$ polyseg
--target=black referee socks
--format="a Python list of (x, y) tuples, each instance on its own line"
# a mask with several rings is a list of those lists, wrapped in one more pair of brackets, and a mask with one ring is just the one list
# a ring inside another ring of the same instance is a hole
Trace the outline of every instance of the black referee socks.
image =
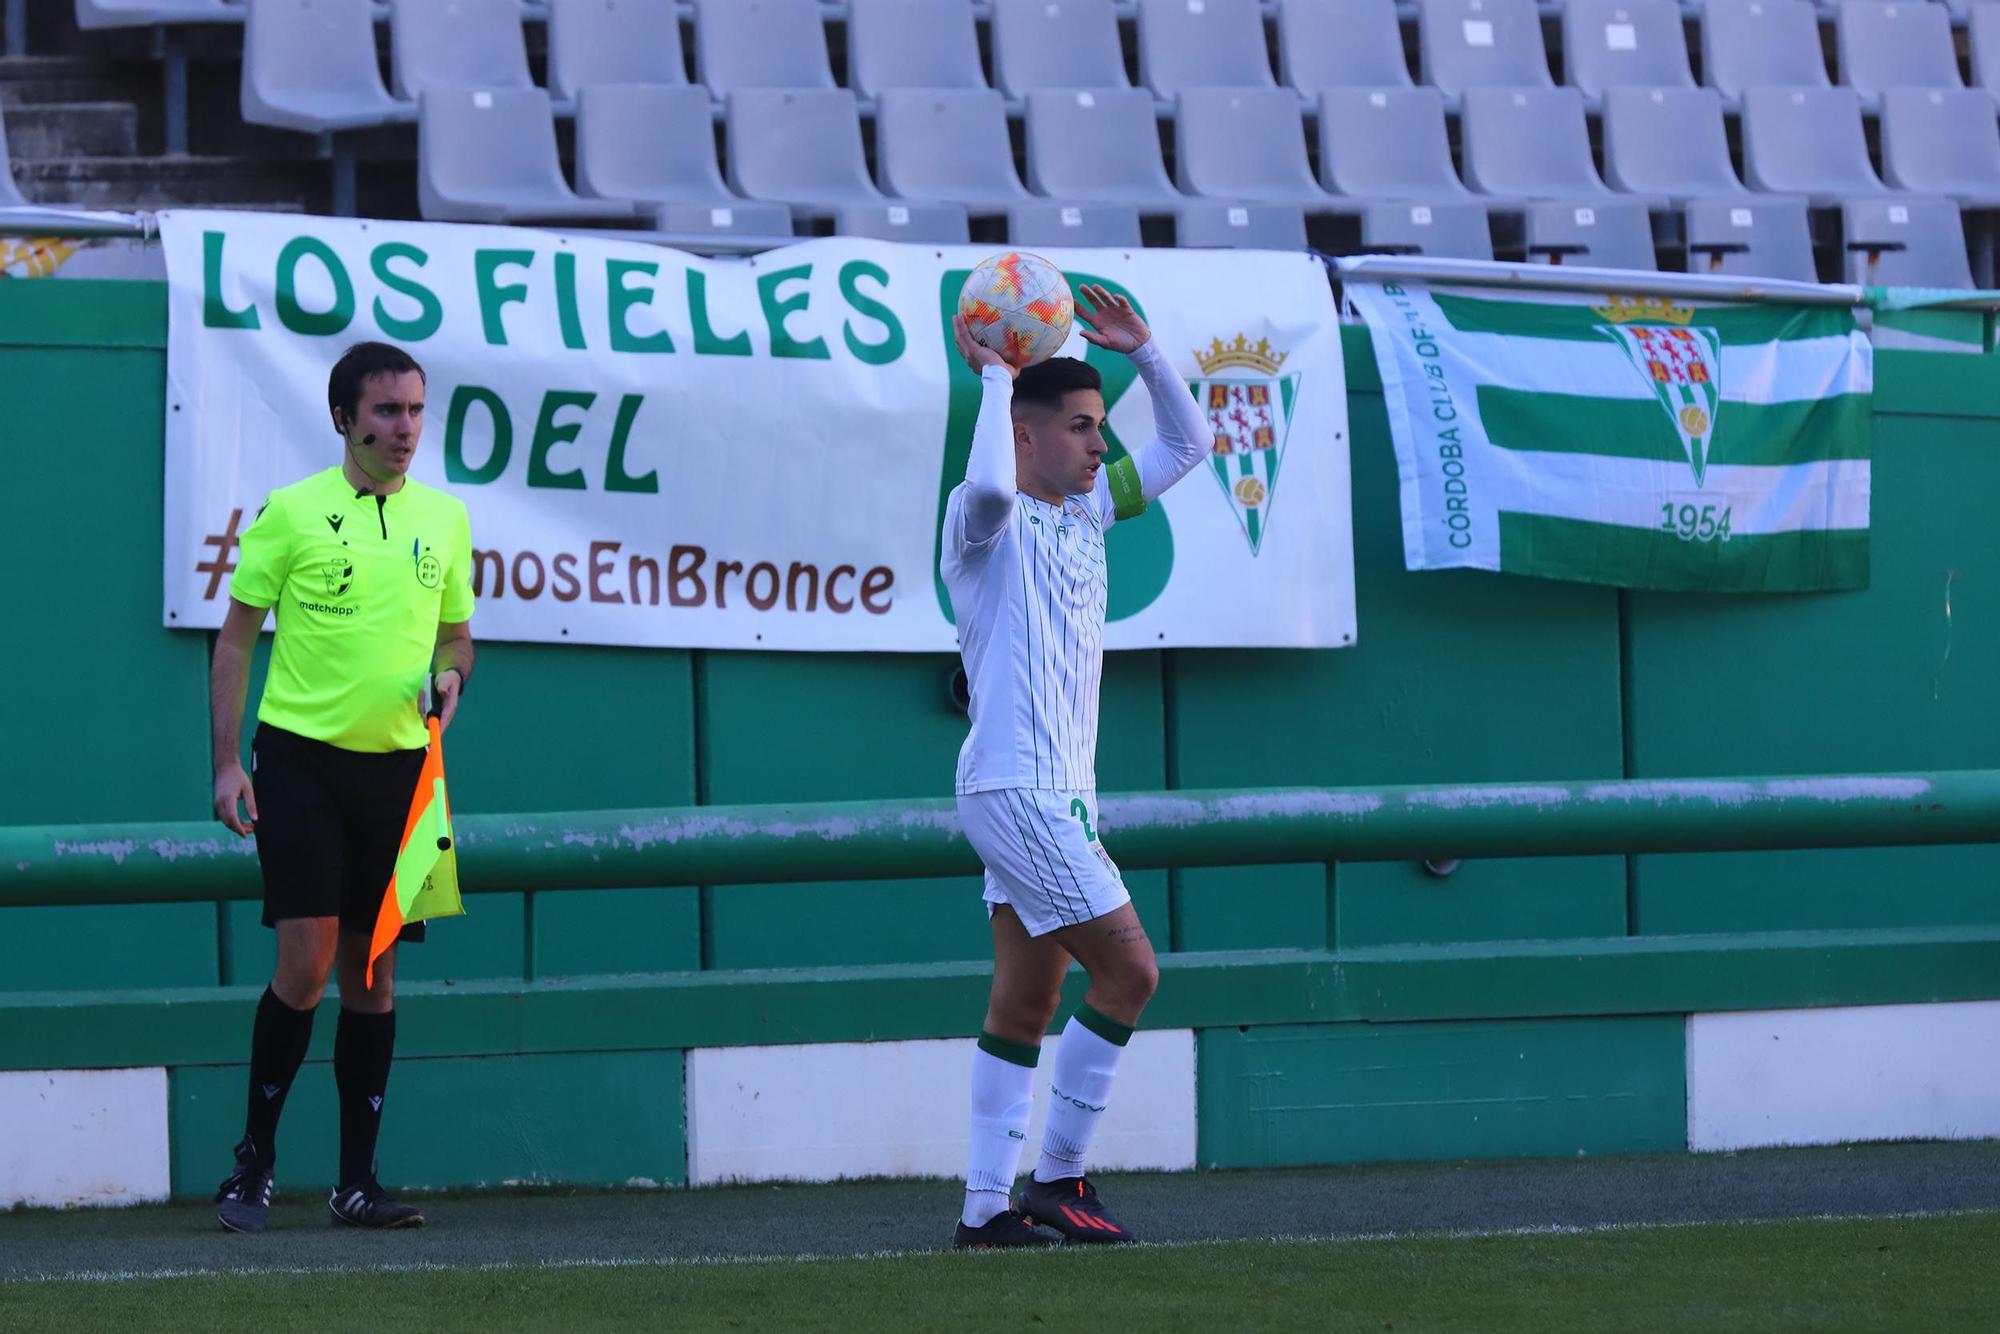
[(336, 1186), (343, 1188), (357, 1184), (372, 1176), (381, 1115), (395, 1042), (395, 1012), (368, 1013), (342, 1008), (335, 1038), (334, 1071), (340, 1106), (340, 1175)]
[(253, 1029), (246, 1130), (260, 1170), (270, 1171), (274, 1163), (276, 1130), (285, 1099), (307, 1053), (314, 1021), (314, 1010), (292, 1010), (267, 986), (259, 1002)]

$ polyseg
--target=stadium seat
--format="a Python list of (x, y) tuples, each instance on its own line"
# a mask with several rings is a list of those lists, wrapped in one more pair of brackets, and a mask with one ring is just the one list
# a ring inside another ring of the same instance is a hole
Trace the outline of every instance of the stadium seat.
[(1329, 88), (1409, 88), (1412, 83), (1393, 0), (1280, 0), (1277, 22), (1281, 82), (1310, 98)]
[(1534, 0), (1420, 0), (1419, 35), (1422, 82), (1440, 88), (1454, 110), (1466, 89), (1481, 86), (1543, 88), (1552, 87), (1540, 22)]
[(29, 207), (29, 202), (22, 194), (12, 172), (10, 156), (6, 141), (5, 114), (4, 107), (0, 107), (0, 207)]
[(1491, 261), (1493, 257), (1490, 226), (1486, 205), (1475, 201), (1429, 203), (1377, 201), (1366, 206), (1361, 218), (1362, 250), (1368, 253), (1410, 253), (1430, 257)]
[(969, 222), (965, 209), (954, 203), (858, 203), (841, 206), (831, 212), (839, 235), (930, 244), (963, 244), (969, 241)]
[(658, 205), (652, 209), (653, 225), (657, 231), (676, 235), (787, 238), (793, 235), (792, 211), (784, 205), (736, 200), (724, 203), (697, 203), (683, 202)]
[(1304, 211), (1295, 206), (1278, 204), (1255, 204), (1210, 200), (1187, 200), (1176, 213), (1176, 246), (1183, 248), (1233, 248), (1301, 250), (1308, 246)]
[(1885, 181), (1894, 189), (1953, 197), (1962, 204), (1990, 209), (2000, 205), (2000, 124), (1996, 124), (1994, 104), (1985, 93), (1970, 89), (1887, 88), (1882, 95), (1881, 140)]
[(415, 99), (430, 89), (499, 89), (536, 87), (530, 74), (518, 0), (395, 0), (391, 12), (391, 62), (394, 90), (399, 99)]
[(1318, 122), (1320, 176), (1327, 190), (1349, 197), (1422, 201), (1464, 200), (1471, 197), (1452, 165), (1442, 94), (1432, 87), (1407, 88), (1328, 88), (1320, 97)]
[(694, 85), (606, 84), (585, 87), (578, 101), (575, 150), (578, 193), (590, 197), (634, 200), (650, 204), (737, 205), (743, 203), (725, 185), (717, 164), (712, 118), (706, 90)]
[(1097, 89), (1039, 89), (1028, 94), (1025, 117), (1028, 183), (1037, 193), (1060, 199), (1120, 202), (1134, 205), (1144, 213), (1166, 213), (1178, 207), (1186, 198), (1172, 183), (1165, 169), (1152, 97), (1146, 90), (1126, 87)]
[(1693, 198), (1733, 197), (1748, 194), (1731, 162), (1720, 96), (1710, 88), (1655, 88), (1617, 87), (1606, 92), (1603, 110), (1603, 142), (1606, 179), (1617, 191), (1664, 197), (1677, 204)]
[(552, 104), (541, 88), (478, 89), (434, 87), (420, 97), (418, 169), (420, 215), (426, 220), (469, 222), (564, 222), (633, 221), (640, 215), (628, 201), (578, 198), (564, 179), (558, 157)]
[(1161, 99), (1170, 100), (1189, 87), (1273, 88), (1274, 84), (1258, 0), (1138, 0), (1138, 41), (1140, 80)]
[(1075, 246), (1136, 247), (1142, 244), (1139, 213), (1132, 205), (1115, 203), (1073, 204), (1050, 201), (1040, 201), (1015, 205), (1007, 211), (1008, 242), (1020, 246)]
[(1525, 235), (1530, 262), (1649, 271), (1658, 270), (1648, 209), (1637, 201), (1597, 200), (1584, 204), (1569, 202), (1541, 202), (1530, 205), (1525, 216)]
[(1581, 201), (1612, 194), (1599, 176), (1592, 159), (1581, 94), (1571, 88), (1474, 88), (1465, 91), (1462, 130), (1464, 182), (1480, 193), (1529, 199)]
[(876, 118), (877, 174), (884, 191), (904, 199), (961, 203), (971, 217), (995, 216), (1032, 197), (1020, 182), (1013, 161), (1006, 111), (1000, 92), (984, 89), (891, 89), (880, 94)]
[(1846, 269), (1849, 282), (1877, 285), (1970, 289), (1974, 286), (1959, 207), (1950, 199), (1919, 196), (1850, 199), (1842, 205), (1843, 235), (1847, 246)]
[(685, 85), (687, 78), (679, 20), (674, 6), (661, 0), (549, 0), (547, 31), (549, 89), (555, 98), (574, 101), (584, 87), (595, 84), (640, 84)]
[[(856, 99), (850, 90), (743, 88), (730, 93), (727, 103), (727, 173), (732, 188), (748, 198), (785, 203), (807, 216), (829, 216), (844, 206), (885, 204), (883, 196), (868, 176)], [(907, 216), (920, 219), (923, 211), (910, 206)]]
[(1744, 89), (1755, 86), (1826, 87), (1830, 83), (1823, 55), (1817, 11), (1804, 0), (1726, 0), (1703, 9), (1701, 44), (1704, 83), (1720, 92), (1727, 108), (1733, 111), (1739, 108)]
[(850, 88), (871, 99), (892, 88), (981, 89), (988, 87), (981, 66), (971, 0), (849, 0), (847, 47)]
[(835, 87), (827, 49), (823, 7), (819, 0), (696, 0), (696, 79), (720, 99), (742, 88), (786, 88), (831, 89)]
[(1858, 95), (1850, 88), (1788, 88), (1758, 87), (1745, 90), (1742, 124), (1744, 171), (1749, 186), (1760, 191), (1807, 196), (1817, 207), (1837, 204), (1842, 197), (1883, 192), (1884, 187), (1871, 165), (1864, 136)]
[(1618, 87), (1684, 88), (1693, 86), (1681, 8), (1674, 0), (1569, 0), (1562, 18), (1564, 81), (1581, 91), (1593, 109), (1600, 104), (1607, 90)]
[(1310, 213), (1345, 212), (1350, 210), (1318, 186), (1308, 163), (1300, 105), (1293, 91), (1271, 88), (1183, 88), (1176, 102), (1177, 181), (1183, 189), (1205, 197), (1239, 201), (1294, 204)]
[(1837, 60), (1842, 83), (1859, 92), (1865, 109), (1873, 112), (1879, 105), (1883, 90), (1890, 87), (1924, 87), (1957, 88), (1963, 86), (1952, 41), (1950, 18), (1943, 5), (1926, 0), (1897, 3), (1876, 3), (1871, 0), (1844, 0), (1835, 18)]
[(2000, 5), (1979, 2), (1973, 6), (1967, 20), (1967, 43), (1973, 85), (1995, 100), (2000, 100)]
[(245, 5), (238, 0), (75, 0), (76, 25), (85, 30), (124, 27), (149, 27), (191, 23), (242, 22), (246, 18)]
[(327, 133), (375, 125), (415, 121), (417, 104), (392, 98), (383, 85), (377, 58), (375, 23), (371, 0), (253, 0), (247, 10), (239, 111), (245, 122), (311, 133)]
[(990, 27), (994, 80), (1009, 99), (1026, 99), (1034, 90), (1049, 88), (1127, 88), (1130, 84), (1121, 48), (1113, 0), (993, 0)]
[(1685, 205), (1685, 230), (1689, 272), (1817, 282), (1807, 207), (1802, 199), (1752, 196), (1741, 199), (1693, 199)]

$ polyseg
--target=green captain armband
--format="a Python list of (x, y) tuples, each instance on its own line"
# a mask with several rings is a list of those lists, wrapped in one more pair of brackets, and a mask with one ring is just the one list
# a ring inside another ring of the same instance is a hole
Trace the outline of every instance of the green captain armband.
[(1135, 459), (1129, 454), (1109, 465), (1106, 473), (1116, 519), (1120, 521), (1132, 519), (1143, 513), (1148, 503), (1143, 495)]

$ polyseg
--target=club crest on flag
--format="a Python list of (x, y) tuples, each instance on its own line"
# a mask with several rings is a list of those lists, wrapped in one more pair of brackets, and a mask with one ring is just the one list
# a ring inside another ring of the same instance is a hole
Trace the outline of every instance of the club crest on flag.
[(1301, 375), (1281, 373), (1288, 353), (1274, 350), (1267, 338), (1253, 342), (1239, 332), (1230, 343), (1215, 337), (1207, 349), (1197, 349), (1194, 354), (1202, 375), (1190, 385), (1209, 422), (1212, 433), (1210, 467), (1254, 555), (1258, 553), (1269, 525), (1270, 510), (1296, 404)]
[(1720, 393), (1719, 333), (1711, 327), (1691, 327), (1693, 309), (1654, 298), (1610, 297), (1591, 309), (1612, 323), (1595, 327), (1618, 344), (1666, 411), (1694, 475), (1696, 487), (1702, 487), (1713, 448)]

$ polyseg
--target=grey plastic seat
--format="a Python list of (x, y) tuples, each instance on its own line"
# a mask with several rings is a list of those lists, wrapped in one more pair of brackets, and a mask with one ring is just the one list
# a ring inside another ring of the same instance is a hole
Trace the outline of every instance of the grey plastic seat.
[(1973, 85), (1986, 93), (1990, 97), (2000, 101), (2000, 7), (1990, 3), (1980, 3), (1972, 6), (1967, 21), (1967, 43)]
[(1951, 199), (1919, 196), (1850, 199), (1841, 206), (1848, 281), (1872, 285), (1930, 287), (1969, 289), (1974, 286), (1959, 206)]
[(969, 221), (965, 209), (955, 204), (883, 202), (874, 204), (858, 203), (843, 206), (833, 211), (836, 232), (841, 235), (928, 244), (963, 244), (969, 241)]
[(1222, 248), (1302, 250), (1308, 246), (1304, 211), (1294, 205), (1243, 203), (1214, 200), (1188, 200), (1176, 212), (1176, 246), (1182, 248)]
[(1585, 200), (1612, 194), (1597, 173), (1591, 154), (1581, 95), (1573, 88), (1477, 88), (1466, 90), (1462, 120), (1463, 169), (1466, 184), (1480, 193), (1529, 199)]
[(1362, 250), (1368, 253), (1415, 253), (1426, 257), (1491, 261), (1493, 254), (1489, 216), (1485, 204), (1470, 201), (1425, 203), (1383, 201), (1369, 204), (1362, 215)]
[(1845, 196), (1879, 193), (1885, 189), (1869, 161), (1858, 95), (1850, 88), (1756, 88), (1745, 90), (1742, 126), (1745, 178), (1753, 190), (1807, 196), (1816, 205), (1832, 205)]
[(1701, 46), (1704, 83), (1720, 92), (1728, 109), (1737, 109), (1745, 89), (1755, 86), (1825, 87), (1830, 84), (1822, 48), (1817, 10), (1805, 0), (1721, 0), (1704, 8), (1701, 25)]
[(239, 111), (246, 122), (312, 133), (328, 133), (367, 126), (414, 121), (417, 104), (391, 97), (383, 84), (377, 59), (375, 24), (371, 0), (254, 0), (247, 8)]
[(1467, 88), (1483, 86), (1544, 88), (1552, 86), (1539, 16), (1533, 0), (1422, 0), (1419, 11), (1419, 39), (1422, 82), (1439, 88), (1454, 109)]
[(1328, 88), (1409, 88), (1412, 82), (1393, 0), (1280, 0), (1277, 21), (1280, 82), (1311, 98)]
[(1807, 206), (1803, 200), (1755, 195), (1740, 199), (1699, 199), (1688, 201), (1684, 213), (1689, 272), (1817, 282)]
[(1138, 0), (1138, 41), (1140, 80), (1162, 99), (1174, 99), (1182, 89), (1196, 87), (1268, 88), (1274, 86), (1259, 0)]
[(1318, 120), (1321, 183), (1336, 194), (1364, 198), (1437, 201), (1471, 198), (1452, 165), (1442, 94), (1434, 88), (1330, 88), (1321, 95)]
[(651, 204), (735, 205), (742, 202), (724, 183), (717, 162), (710, 106), (706, 90), (694, 85), (606, 84), (586, 86), (578, 102), (575, 149), (577, 189), (584, 196), (633, 200)]
[(1300, 105), (1293, 92), (1273, 87), (1268, 89), (1190, 88), (1181, 91), (1176, 105), (1176, 168), (1180, 187), (1208, 198), (1298, 205), (1309, 213), (1350, 211), (1318, 185), (1308, 163)]
[[(1693, 86), (1681, 8), (1671, 0), (1568, 0), (1562, 19), (1565, 82), (1579, 89), (1594, 107), (1609, 89), (1621, 87), (1687, 88)], [(1742, 0), (1718, 0), (1723, 3), (1738, 3)]]
[(714, 203), (681, 202), (661, 204), (651, 208), (653, 227), (660, 232), (697, 236), (719, 236), (784, 238), (794, 233), (792, 211), (784, 205), (734, 200)]
[(551, 94), (560, 99), (575, 101), (583, 87), (599, 84), (686, 85), (687, 77), (678, 15), (673, 5), (662, 0), (550, 0), (547, 22), (548, 78)]
[(990, 28), (994, 81), (1010, 99), (1025, 99), (1036, 89), (1099, 88), (1129, 88), (1113, 0), (993, 0)]
[(866, 98), (893, 88), (987, 88), (981, 65), (971, 0), (849, 0), (848, 40), (849, 86)]
[(741, 88), (799, 88), (830, 89), (835, 87), (828, 54), (821, 0), (696, 0), (695, 53), (696, 80), (721, 99)]
[(1971, 89), (1889, 88), (1883, 93), (1881, 131), (1884, 176), (1891, 187), (1916, 193), (1951, 196), (1962, 204), (1989, 208), (2000, 205), (2000, 124), (1996, 124), (1994, 104), (1985, 93)]
[(727, 179), (737, 192), (749, 198), (785, 203), (807, 216), (829, 216), (844, 205), (879, 205), (886, 202), (867, 173), (857, 101), (847, 89), (744, 89), (733, 92), (727, 102)]
[(1028, 185), (1039, 194), (1061, 199), (1119, 202), (1134, 205), (1147, 214), (1175, 210), (1186, 198), (1167, 177), (1152, 98), (1144, 89), (1039, 89), (1028, 94), (1025, 111)]
[(994, 216), (1031, 197), (1016, 175), (1003, 99), (996, 90), (983, 89), (886, 90), (879, 97), (876, 119), (877, 169), (880, 184), (889, 194), (912, 200), (961, 203), (971, 217)]
[(1543, 202), (1530, 205), (1525, 215), (1525, 234), (1530, 261), (1593, 267), (1656, 271), (1658, 267), (1648, 211), (1641, 203), (1618, 200), (1586, 203)]
[(1606, 180), (1617, 190), (1667, 198), (1677, 204), (1693, 198), (1732, 197), (1748, 194), (1731, 163), (1720, 95), (1709, 88), (1616, 88), (1606, 93), (1603, 111), (1603, 142)]
[(1876, 3), (1871, 0), (1844, 0), (1835, 18), (1837, 59), (1842, 83), (1857, 90), (1867, 110), (1877, 108), (1883, 90), (1892, 86), (1958, 88), (1962, 85), (1952, 38), (1950, 17), (1943, 5), (1924, 0), (1905, 3)]
[(83, 29), (159, 26), (189, 23), (229, 23), (245, 21), (245, 5), (234, 0), (76, 0), (75, 11), (77, 26)]
[(1045, 246), (1137, 247), (1142, 244), (1139, 213), (1132, 205), (1113, 203), (1077, 204), (1048, 201), (1040, 201), (1012, 206), (1007, 212), (1008, 242), (1018, 246)]
[(546, 92), (538, 88), (469, 89), (432, 87), (420, 98), (418, 168), (420, 214), (426, 220), (471, 222), (598, 221), (636, 220), (636, 206), (624, 200), (580, 199), (564, 180), (557, 152), (553, 108)]
[(535, 87), (529, 69), (520, 8), (516, 0), (396, 0), (391, 11), (391, 65), (395, 95), (413, 100), (432, 88), (491, 89)]

